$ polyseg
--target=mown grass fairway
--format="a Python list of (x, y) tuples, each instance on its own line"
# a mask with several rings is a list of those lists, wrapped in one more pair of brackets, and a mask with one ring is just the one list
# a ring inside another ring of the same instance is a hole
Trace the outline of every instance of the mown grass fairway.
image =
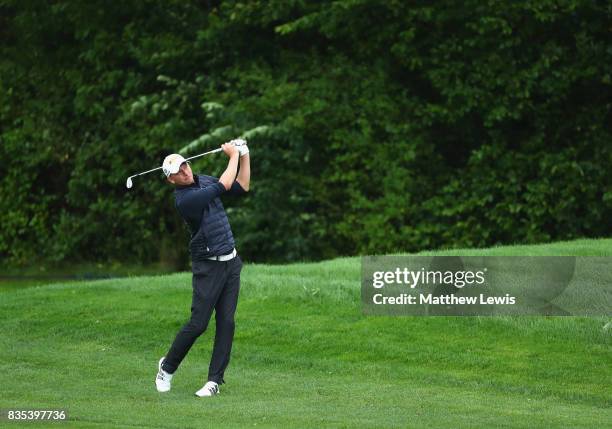
[[(602, 330), (608, 318), (518, 317), (496, 318), (474, 317), (363, 317), (360, 306), (360, 258), (345, 258), (321, 263), (275, 266), (244, 264), (232, 361), (219, 397), (198, 399), (192, 395), (205, 381), (214, 332), (214, 322), (195, 345), (174, 378), (172, 392), (157, 394), (154, 384), (157, 362), (189, 315), (191, 296), (190, 273), (63, 284), (6, 291), (0, 294), (2, 321), (2, 391), (0, 408), (62, 408), (68, 410), (69, 422), (52, 426), (66, 428), (111, 428), (294, 427), (298, 428), (357, 427), (492, 427), (607, 428), (612, 420), (611, 403), (612, 330)], [(612, 255), (612, 240), (584, 240), (550, 245), (498, 248), (494, 250), (439, 252), (443, 254), (574, 255)], [(37, 427), (41, 424), (2, 423), (6, 427)]]

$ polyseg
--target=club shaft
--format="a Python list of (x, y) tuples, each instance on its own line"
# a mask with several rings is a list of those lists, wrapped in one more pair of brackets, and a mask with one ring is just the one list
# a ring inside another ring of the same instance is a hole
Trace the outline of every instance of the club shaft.
[[(224, 149), (220, 148), (218, 148), (201, 154), (190, 157), (185, 159), (186, 161), (189, 160), (200, 157), (210, 154), (222, 151)], [(130, 176), (131, 178), (150, 173), (151, 172), (162, 169), (162, 167), (158, 167), (147, 171), (136, 174), (137, 175)]]
[(143, 172), (139, 173), (135, 175), (129, 177), (136, 177), (142, 175), (147, 174), (154, 171), (161, 169), (163, 167), (159, 167)]
[(187, 158), (184, 160), (189, 160), (200, 157), (210, 154), (222, 151), (224, 149), (220, 148), (218, 148), (204, 153)]

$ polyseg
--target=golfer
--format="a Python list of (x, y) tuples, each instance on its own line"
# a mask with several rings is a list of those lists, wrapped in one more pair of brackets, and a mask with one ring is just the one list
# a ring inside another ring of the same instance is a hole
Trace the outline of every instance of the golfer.
[(229, 363), (234, 333), (234, 318), (239, 292), (242, 262), (237, 253), (230, 225), (220, 198), (225, 195), (243, 195), (249, 190), (250, 174), (250, 160), (245, 140), (238, 139), (222, 145), (223, 152), (229, 157), (227, 168), (219, 178), (203, 175), (193, 175), (190, 166), (181, 155), (173, 154), (166, 157), (162, 168), (169, 182), (175, 186), (176, 209), (188, 225), (191, 232), (190, 250), (192, 262), (192, 294), (191, 318), (179, 331), (167, 354), (159, 360), (156, 387), (159, 392), (166, 392), (170, 390), (173, 375), (198, 337), (204, 333), (214, 310), (216, 318), (216, 332), (207, 381), (195, 394), (200, 397), (219, 394), (219, 385), (224, 384), (224, 373)]

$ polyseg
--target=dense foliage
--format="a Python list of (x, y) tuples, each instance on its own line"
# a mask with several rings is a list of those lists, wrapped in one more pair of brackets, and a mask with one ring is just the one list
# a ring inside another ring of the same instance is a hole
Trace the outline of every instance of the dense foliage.
[[(186, 262), (187, 230), (174, 210), (172, 191), (159, 174), (136, 178), (131, 192), (124, 188), (126, 176), (157, 166), (165, 155), (186, 146), (190, 154), (242, 134), (248, 136), (252, 155), (252, 190), (245, 200), (226, 203), (241, 254), (248, 260), (279, 261), (326, 258), (340, 255), (442, 247), (473, 246), (609, 235), (612, 215), (611, 156), (612, 48), (610, 41), (611, 6), (606, 2), (572, 0), (428, 2), (375, 0), (317, 1), (304, 0), (179, 2), (158, 0), (120, 2), (32, 1), (0, 0), (0, 257), (9, 262), (96, 260), (121, 260)], [(196, 170), (219, 175), (226, 162), (219, 156), (196, 163)]]

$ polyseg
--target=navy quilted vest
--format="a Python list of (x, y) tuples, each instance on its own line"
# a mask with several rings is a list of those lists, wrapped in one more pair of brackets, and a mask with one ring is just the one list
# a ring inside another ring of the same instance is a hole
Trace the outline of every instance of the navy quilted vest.
[(189, 226), (191, 232), (190, 251), (192, 261), (200, 261), (209, 257), (223, 255), (231, 253), (235, 246), (233, 235), (223, 204), (218, 196), (194, 210), (194, 208), (181, 203), (187, 192), (197, 191), (210, 186), (219, 187), (219, 194), (226, 191), (216, 178), (204, 175), (194, 175), (195, 183), (187, 187), (180, 187), (175, 190), (176, 204), (180, 214)]

